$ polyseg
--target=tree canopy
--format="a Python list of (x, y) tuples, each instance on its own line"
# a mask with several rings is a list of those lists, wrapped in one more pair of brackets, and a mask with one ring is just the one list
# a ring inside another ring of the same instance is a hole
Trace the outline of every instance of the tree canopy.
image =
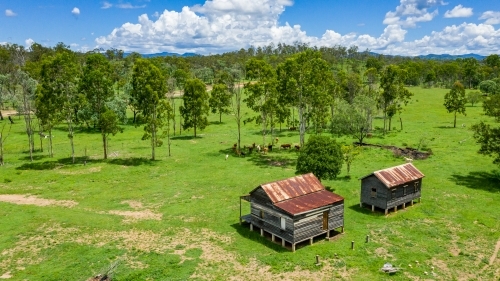
[(314, 135), (309, 138), (307, 142), (301, 150), (297, 160), (297, 166), (296, 168), (297, 172), (302, 174), (311, 172), (319, 179), (333, 179), (337, 177), (340, 172), (344, 160), (344, 156), (340, 145), (333, 139), (327, 136)]

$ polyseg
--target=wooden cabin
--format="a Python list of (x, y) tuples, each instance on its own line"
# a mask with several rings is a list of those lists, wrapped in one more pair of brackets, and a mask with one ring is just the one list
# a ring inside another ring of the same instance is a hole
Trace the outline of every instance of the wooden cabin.
[(420, 203), (423, 174), (411, 163), (407, 163), (402, 165), (397, 166), (377, 171), (361, 178), (361, 186), (360, 205), (362, 208), (364, 204), (371, 206), (373, 212), (377, 208), (384, 209), (386, 215), (389, 209), (394, 209), (396, 212), (399, 205), (404, 209), (409, 202), (412, 205), (417, 198)]
[[(313, 174), (309, 173), (283, 180), (259, 185), (247, 195), (240, 197), (240, 222), (245, 221), (250, 224), (250, 229), (259, 228), (261, 236), (271, 236), (272, 241), (280, 240), (283, 247), (290, 245), (293, 252), (297, 243), (308, 241), (311, 245), (314, 237), (325, 234), (328, 239), (334, 229), (341, 228), (342, 233), (344, 229), (344, 198), (327, 190)], [(250, 214), (241, 216), (241, 199), (245, 200), (250, 202)]]

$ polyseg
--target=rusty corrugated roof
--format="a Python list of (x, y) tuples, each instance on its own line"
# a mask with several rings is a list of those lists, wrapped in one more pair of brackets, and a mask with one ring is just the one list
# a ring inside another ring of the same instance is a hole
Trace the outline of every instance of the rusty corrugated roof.
[(292, 215), (296, 215), (301, 213), (338, 202), (344, 200), (344, 198), (338, 195), (333, 193), (326, 190), (321, 190), (316, 192), (315, 192), (284, 201), (275, 204), (275, 206), (279, 208)]
[(377, 171), (373, 173), (381, 182), (389, 188), (397, 186), (403, 184), (407, 182), (413, 181), (425, 177), (412, 163), (407, 163), (402, 165), (401, 165), (381, 170)]
[(276, 203), (293, 198), (315, 192), (325, 189), (319, 180), (311, 173), (297, 176), (287, 179), (264, 184), (260, 185), (272, 201), (274, 203)]

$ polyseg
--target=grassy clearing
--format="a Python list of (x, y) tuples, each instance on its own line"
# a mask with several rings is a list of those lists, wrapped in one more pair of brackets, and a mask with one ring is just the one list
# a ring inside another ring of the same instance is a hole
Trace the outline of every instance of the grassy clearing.
[[(376, 170), (403, 163), (388, 150), (366, 147), (351, 168), (352, 179), (347, 179), (345, 168), (337, 180), (323, 182), (330, 189), (346, 198), (345, 210), (346, 232), (330, 242), (319, 240), (292, 253), (238, 225), (239, 198), (261, 183), (294, 176), (297, 153), (293, 151), (274, 151), (265, 156), (256, 154), (243, 158), (235, 157), (230, 148), (236, 140), (236, 125), (231, 116), (224, 116), (222, 125), (218, 123), (218, 116), (211, 116), (211, 124), (196, 140), (189, 131), (173, 138), (172, 157), (167, 157), (167, 147), (158, 149), (158, 161), (151, 162), (148, 141), (141, 141), (142, 129), (127, 125), (124, 133), (111, 138), (109, 161), (102, 161), (100, 134), (81, 131), (75, 137), (78, 164), (71, 164), (69, 142), (62, 126), (54, 134), (55, 159), (46, 157), (47, 152), (36, 152), (36, 161), (29, 163), (22, 119), (16, 122), (5, 145), (6, 166), (0, 168), (0, 195), (16, 194), (31, 198), (57, 200), (52, 202), (74, 202), (76, 204), (28, 205), (0, 202), (0, 274), (15, 280), (84, 280), (104, 269), (117, 259), (121, 261), (114, 280), (182, 280), (190, 278), (202, 280), (259, 280), (274, 279), (295, 280), (318, 279), (382, 280), (388, 278), (378, 270), (387, 261), (404, 269), (390, 279), (398, 280), (434, 278), (440, 280), (497, 280), (500, 276), (500, 258), (494, 256), (500, 228), (500, 183), (498, 170), (488, 157), (478, 155), (469, 126), (481, 120), (492, 120), (482, 115), (481, 106), (467, 107), (467, 116), (458, 116), (459, 128), (450, 128), (453, 118), (442, 105), (446, 90), (410, 88), (416, 95), (402, 116), (404, 129), (366, 139), (371, 143), (400, 146), (425, 146), (433, 151), (431, 158), (413, 162), (425, 175), (422, 190), (422, 203), (386, 216), (359, 208), (359, 178)], [(248, 124), (243, 127), (242, 144), (262, 143), (258, 125)], [(285, 130), (278, 135), (280, 143), (298, 143), (298, 133)], [(320, 255), (322, 264), (315, 266), (315, 255)], [(376, 119), (374, 127), (382, 127), (382, 119)], [(371, 243), (364, 243), (365, 235), (370, 235)], [(351, 241), (356, 241), (355, 250), (350, 249)], [(350, 138), (341, 138), (341, 142), (352, 142)], [(392, 126), (399, 129), (400, 123), (394, 121)]]

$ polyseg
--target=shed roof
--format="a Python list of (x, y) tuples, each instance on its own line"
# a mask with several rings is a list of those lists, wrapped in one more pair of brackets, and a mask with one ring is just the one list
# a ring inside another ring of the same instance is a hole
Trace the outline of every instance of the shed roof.
[(345, 198), (326, 190), (319, 180), (311, 173), (269, 183), (263, 184), (256, 188), (262, 188), (275, 206), (290, 214), (295, 215), (311, 210), (338, 202), (343, 200)]
[(291, 199), (277, 203), (275, 206), (279, 208), (292, 215), (296, 215), (325, 206), (344, 200), (344, 198), (339, 195), (333, 193), (326, 190), (319, 191)]
[(286, 200), (304, 195), (326, 189), (321, 183), (311, 172), (307, 174), (301, 175), (286, 179), (268, 183), (260, 185), (269, 197), (274, 204)]
[(389, 188), (395, 187), (405, 183), (423, 178), (425, 175), (420, 172), (412, 163), (408, 163), (376, 171), (360, 179), (363, 179), (371, 175), (375, 175), (381, 182)]

